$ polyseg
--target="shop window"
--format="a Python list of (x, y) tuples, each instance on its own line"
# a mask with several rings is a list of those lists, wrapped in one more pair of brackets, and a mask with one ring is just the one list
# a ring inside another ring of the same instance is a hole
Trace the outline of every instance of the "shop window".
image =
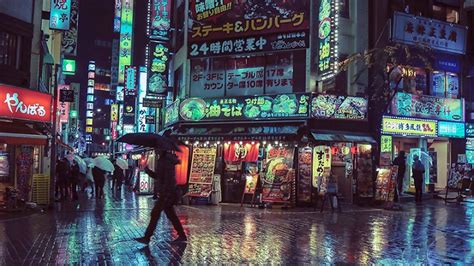
[[(416, 67), (404, 66), (399, 66), (397, 72), (399, 73), (396, 75), (390, 75), (393, 77), (390, 81), (390, 85), (391, 89), (396, 89), (399, 91), (415, 94), (422, 95), (428, 93), (427, 86), (427, 73), (425, 69)], [(388, 66), (389, 69), (393, 66)]]
[(435, 4), (432, 8), (433, 14), (433, 18), (451, 23), (459, 23), (459, 13), (458, 8)]
[(453, 73), (441, 71), (433, 71), (432, 80), (431, 95), (439, 97), (454, 98), (458, 98), (459, 94), (459, 79), (458, 75)]
[(13, 146), (6, 144), (0, 144), (0, 182), (9, 183), (13, 182), (14, 161), (14, 146)]

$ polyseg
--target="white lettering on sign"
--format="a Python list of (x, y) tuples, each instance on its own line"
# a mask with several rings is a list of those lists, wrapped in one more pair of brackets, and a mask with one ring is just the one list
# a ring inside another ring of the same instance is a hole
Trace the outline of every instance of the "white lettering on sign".
[(34, 116), (38, 115), (38, 116), (42, 117), (46, 115), (45, 107), (37, 103), (38, 104), (28, 105), (24, 104), (18, 97), (18, 93), (13, 93), (11, 96), (10, 93), (6, 93), (6, 98), (4, 102), (5, 103), (7, 104), (9, 109), (11, 113), (18, 113), (18, 112)]

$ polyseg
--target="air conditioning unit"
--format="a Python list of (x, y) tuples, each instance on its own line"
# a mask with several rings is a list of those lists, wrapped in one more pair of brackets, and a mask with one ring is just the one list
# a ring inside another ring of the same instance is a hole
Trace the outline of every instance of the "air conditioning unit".
[(474, 9), (474, 0), (465, 0), (464, 3), (464, 9), (467, 11), (473, 11)]

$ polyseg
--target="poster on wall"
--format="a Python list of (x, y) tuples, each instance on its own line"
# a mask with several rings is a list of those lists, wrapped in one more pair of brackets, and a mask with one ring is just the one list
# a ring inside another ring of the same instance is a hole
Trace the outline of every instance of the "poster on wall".
[(180, 118), (185, 121), (226, 120), (256, 120), (300, 118), (308, 117), (309, 111), (309, 94), (281, 94), (278, 95), (238, 97), (216, 98), (212, 99), (190, 98), (186, 99), (181, 102), (179, 110)]
[(312, 195), (311, 197), (312, 189), (312, 160), (313, 152), (311, 147), (302, 147), (304, 148), (299, 148), (298, 153), (298, 178), (297, 201), (302, 202), (311, 203)]
[(204, 146), (200, 148), (195, 148), (192, 153), (192, 158), (190, 171), (189, 184), (189, 191), (187, 195), (197, 197), (208, 197), (211, 192), (217, 153), (217, 149), (214, 147), (205, 148)]
[(317, 95), (312, 98), (311, 103), (311, 117), (323, 119), (336, 119), (359, 120), (367, 120), (367, 110), (368, 104), (367, 99), (360, 97), (343, 96), (329, 95)]
[(262, 201), (267, 202), (289, 202), (291, 198), (292, 187), (295, 181), (294, 176), (289, 172), (293, 171), (294, 148), (288, 147), (275, 147), (269, 146), (266, 151), (267, 152), (264, 175), (262, 177)]
[(313, 152), (313, 163), (312, 174), (313, 178), (312, 183), (313, 187), (317, 189), (319, 193), (320, 192), (326, 192), (327, 188), (327, 180), (330, 174), (331, 169), (332, 159), (331, 147), (324, 145), (314, 147)]
[(274, 0), (269, 5), (267, 1), (250, 0), (246, 1), (238, 1), (224, 0), (220, 1), (190, 0), (189, 7), (193, 23), (189, 39), (193, 42), (201, 40), (213, 40), (217, 39), (224, 40), (229, 38), (233, 38), (247, 36), (257, 36), (282, 32), (308, 30), (310, 23), (309, 19), (310, 11), (309, 0), (290, 1)]
[(162, 96), (166, 94), (168, 87), (168, 82), (169, 56), (169, 48), (163, 43), (154, 42), (150, 42), (149, 47), (150, 52), (149, 57), (149, 61), (150, 63), (148, 77), (147, 95), (152, 96)]
[(424, 95), (418, 95), (398, 92), (393, 98), (391, 106), (391, 114), (399, 116), (413, 117), (431, 119), (437, 120), (456, 121), (460, 122), (464, 121), (464, 100), (462, 99), (441, 98)]

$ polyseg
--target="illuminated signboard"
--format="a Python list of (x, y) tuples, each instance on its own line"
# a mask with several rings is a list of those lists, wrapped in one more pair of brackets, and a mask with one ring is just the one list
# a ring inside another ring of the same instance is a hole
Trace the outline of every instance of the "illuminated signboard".
[(149, 113), (149, 108), (143, 106), (143, 99), (144, 99), (146, 95), (147, 85), (147, 72), (146, 68), (140, 68), (139, 77), (139, 82), (138, 103), (138, 132), (148, 132), (149, 130), (149, 126), (146, 122), (146, 118)]
[[(153, 39), (169, 39), (168, 32), (169, 34), (171, 19), (170, 21), (171, 13), (171, 6), (172, 0), (149, 0), (149, 12), (150, 16), (149, 20), (148, 33), (149, 37)], [(217, 0), (213, 2), (218, 2)]]
[(70, 26), (71, 4), (71, 0), (51, 0), (50, 21), (49, 28), (55, 30), (69, 30)]
[(318, 15), (318, 30), (317, 34), (318, 38), (318, 72), (323, 80), (333, 77), (337, 73), (338, 41), (338, 10), (339, 0), (321, 0), (320, 3)]
[(248, 96), (204, 99), (198, 98), (189, 98), (182, 101), (179, 110), (180, 118), (185, 121), (222, 120), (258, 120), (279, 119), (306, 118), (309, 114), (309, 108), (310, 98), (309, 94), (280, 94), (271, 96)]
[(122, 0), (121, 20), (120, 33), (119, 63), (119, 69), (118, 82), (123, 84), (125, 73), (125, 66), (131, 65), (132, 59), (133, 22), (133, 0)]
[[(95, 61), (89, 61), (88, 66), (88, 85), (93, 84), (94, 84), (94, 86), (88, 86), (87, 92), (87, 96), (86, 101), (87, 101), (86, 108), (86, 114), (87, 120), (86, 129), (86, 133), (92, 133), (93, 131), (92, 125), (93, 125), (94, 103), (94, 99), (95, 74), (96, 68)], [(92, 136), (90, 134), (86, 134), (86, 139), (92, 139)], [(92, 141), (88, 141), (86, 142), (90, 142)]]
[(118, 113), (119, 111), (118, 104), (112, 104), (111, 107), (111, 121), (113, 122), (117, 122), (118, 120)]
[(433, 120), (415, 119), (411, 118), (399, 117), (384, 116), (382, 122), (382, 133), (386, 135), (400, 135), (404, 136), (437, 137), (437, 121)]
[(463, 123), (450, 122), (442, 121), (438, 121), (438, 136), (441, 137), (460, 138), (464, 138), (465, 136), (465, 124)]
[[(61, 131), (62, 127), (61, 128), (61, 123), (68, 123), (69, 117), (70, 106), (70, 102), (62, 101), (61, 102), (61, 98), (57, 98), (57, 113), (58, 117), (57, 124), (59, 130)], [(70, 91), (72, 92), (69, 85), (58, 85), (58, 90), (59, 92), (66, 91)]]
[(135, 109), (136, 103), (136, 96), (125, 95), (124, 103), (123, 116), (123, 124), (131, 125), (135, 125), (136, 108)]
[(474, 138), (466, 138), (466, 150), (474, 150)]
[(400, 12), (395, 12), (394, 16), (393, 25), (392, 38), (394, 41), (417, 45), (426, 45), (433, 49), (454, 53), (465, 54), (467, 35), (467, 27), (453, 23), (437, 20), (431, 18), (419, 17)]
[(137, 67), (131, 66), (125, 66), (125, 93), (128, 95), (136, 95), (137, 85)]
[(466, 137), (474, 137), (474, 124), (470, 123), (466, 123), (466, 127), (465, 125), (466, 131)]
[(179, 121), (179, 113), (180, 101), (178, 98), (177, 100), (165, 108), (164, 123), (165, 126), (167, 126), (175, 123)]
[(120, 32), (121, 24), (121, 20), (122, 0), (115, 0), (114, 11), (114, 26), (113, 28), (114, 32)]
[(474, 164), (474, 150), (466, 150), (466, 157), (467, 163)]
[(152, 42), (149, 44), (150, 54), (150, 62), (148, 82), (147, 91), (147, 95), (162, 95), (166, 94), (167, 89), (168, 85), (168, 77), (169, 53), (169, 48), (165, 44), (161, 43)]
[(394, 97), (391, 104), (391, 114), (399, 116), (413, 117), (440, 120), (463, 122), (464, 120), (464, 100), (462, 99), (441, 98), (437, 97), (404, 93), (399, 92)]
[(360, 97), (341, 96), (331, 95), (318, 95), (313, 97), (311, 101), (311, 117), (317, 118), (328, 119), (336, 119), (359, 120), (367, 120), (367, 111), (368, 103), (367, 99)]
[(384, 135), (382, 135), (381, 138), (381, 152), (385, 152), (390, 153), (392, 152), (392, 136)]
[(63, 59), (62, 68), (62, 72), (66, 75), (74, 75), (76, 70), (76, 60), (72, 59)]
[(52, 98), (50, 94), (41, 93), (31, 90), (10, 86), (0, 84), (0, 117), (33, 121), (49, 123), (51, 122), (51, 108)]
[(78, 34), (78, 30), (79, 8), (79, 0), (72, 0), (71, 2), (70, 21), (70, 25), (69, 30), (63, 32), (63, 35), (61, 41), (61, 50), (64, 55), (76, 56), (77, 52), (78, 40), (77, 42)]
[(124, 87), (122, 86), (117, 86), (116, 89), (116, 101), (119, 102), (123, 102), (124, 100)]

